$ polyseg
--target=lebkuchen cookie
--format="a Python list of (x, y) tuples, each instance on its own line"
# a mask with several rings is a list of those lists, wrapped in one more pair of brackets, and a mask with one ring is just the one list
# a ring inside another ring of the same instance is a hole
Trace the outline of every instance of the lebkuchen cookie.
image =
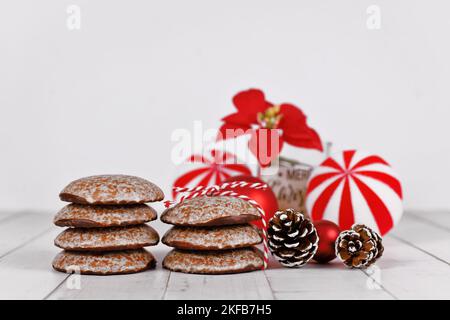
[(148, 269), (156, 264), (154, 257), (142, 248), (155, 245), (159, 242), (159, 236), (157, 232), (145, 223), (157, 219), (156, 211), (144, 203), (163, 200), (164, 195), (160, 188), (148, 181), (138, 177), (126, 175), (98, 175), (79, 179), (68, 184), (60, 194), (60, 200), (72, 202), (59, 211), (53, 220), (57, 226), (70, 227), (55, 238), (55, 245), (64, 249), (54, 260), (53, 265), (54, 269), (64, 272), (75, 272), (79, 270), (85, 274), (94, 274), (101, 275), (139, 272)]
[(144, 204), (140, 204), (124, 206), (104, 205), (89, 205), (69, 204), (61, 209), (56, 215), (54, 219), (54, 224), (61, 227), (70, 227), (91, 228), (136, 225), (141, 224), (157, 219), (157, 212), (152, 208)]
[(205, 196), (186, 200), (167, 210), (161, 215), (161, 220), (165, 223), (182, 226), (218, 226), (239, 224), (243, 224), (260, 218), (259, 211), (246, 201), (238, 198), (225, 196), (211, 197)]
[(219, 227), (192, 227), (174, 226), (166, 233), (162, 239), (163, 243), (174, 248), (190, 250), (219, 250), (241, 248), (256, 245), (262, 242), (262, 239), (257, 228), (248, 224), (242, 225), (235, 225)]
[(154, 184), (142, 178), (126, 175), (100, 175), (96, 176), (92, 176), (79, 179), (72, 182), (64, 188), (60, 194), (60, 200), (79, 204), (112, 205), (133, 204), (160, 201), (164, 199), (164, 195), (161, 189)]
[(55, 245), (65, 250), (86, 251), (103, 251), (122, 250), (142, 248), (148, 246), (156, 245), (159, 241), (158, 233), (150, 226), (144, 224), (142, 225), (123, 227), (97, 228), (69, 228), (62, 232), (55, 240)]
[(125, 274), (143, 271), (154, 267), (156, 262), (152, 254), (144, 249), (136, 249), (138, 250), (117, 251), (105, 252), (101, 253), (89, 252), (63, 251), (56, 256), (53, 262), (53, 268), (58, 271), (71, 273), (79, 271), (82, 274), (108, 275), (117, 274)]
[(219, 251), (186, 251), (175, 249), (170, 252), (165, 258), (163, 262), (163, 266), (168, 269), (174, 271), (187, 273), (210, 274), (224, 274), (245, 272), (257, 270), (261, 269), (263, 266), (263, 260), (261, 252), (255, 248), (242, 248), (244, 249), (239, 249)]

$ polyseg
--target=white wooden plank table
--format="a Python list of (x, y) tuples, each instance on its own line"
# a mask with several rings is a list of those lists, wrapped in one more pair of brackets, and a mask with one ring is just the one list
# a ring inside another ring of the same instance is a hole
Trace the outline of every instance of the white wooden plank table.
[[(310, 264), (300, 269), (288, 269), (280, 267), (273, 259), (268, 270), (241, 274), (217, 276), (209, 275), (194, 275), (170, 272), (161, 268), (161, 262), (164, 256), (170, 249), (162, 244), (149, 249), (157, 257), (158, 265), (156, 269), (137, 274), (113, 276), (84, 276), (70, 275), (54, 271), (51, 267), (51, 261), (60, 250), (53, 246), (53, 240), (62, 229), (52, 226), (52, 217), (51, 213), (35, 212), (0, 212), (0, 299), (450, 299), (450, 212), (407, 212), (394, 232), (384, 238), (385, 254), (377, 263), (375, 267), (367, 270), (352, 270), (346, 268), (336, 260), (327, 265)], [(159, 222), (151, 224), (162, 234), (168, 227)]]

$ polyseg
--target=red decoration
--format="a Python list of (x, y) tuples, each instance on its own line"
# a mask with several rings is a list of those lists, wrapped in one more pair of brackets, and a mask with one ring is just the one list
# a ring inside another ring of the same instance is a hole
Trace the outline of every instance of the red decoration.
[(389, 164), (380, 156), (353, 150), (347, 150), (328, 158), (318, 167), (314, 169), (308, 182), (306, 204), (307, 210), (313, 221), (325, 219), (330, 220), (338, 224), (342, 230), (349, 230), (354, 223), (367, 225), (376, 232), (384, 235), (396, 225), (400, 219), (403, 212), (401, 184), (396, 174)]
[(340, 233), (339, 227), (334, 223), (330, 221), (326, 220), (321, 220), (313, 223), (317, 231), (319, 239), (318, 249), (313, 259), (319, 263), (326, 263), (336, 258), (335, 247), (335, 242), (338, 237)]
[[(267, 226), (269, 221), (278, 209), (278, 204), (277, 199), (275, 195), (269, 186), (265, 189), (256, 189), (248, 187), (238, 189), (239, 193), (248, 197), (255, 201), (261, 206), (265, 213), (265, 218), (266, 224)], [(228, 179), (224, 182), (236, 182), (240, 181), (252, 183), (260, 183), (265, 184), (265, 182), (258, 178), (253, 176), (244, 175), (240, 175)], [(262, 230), (263, 226), (261, 221), (256, 221), (252, 223)]]
[(218, 140), (233, 138), (245, 134), (251, 134), (251, 138), (249, 142), (249, 147), (251, 151), (256, 157), (262, 167), (270, 166), (271, 161), (277, 157), (281, 151), (284, 142), (297, 147), (310, 148), (322, 151), (323, 150), (320, 138), (316, 131), (308, 126), (306, 117), (302, 111), (294, 105), (285, 103), (278, 105), (266, 101), (264, 94), (261, 90), (255, 89), (251, 89), (246, 91), (241, 92), (234, 96), (233, 103), (238, 111), (222, 119), (224, 123), (220, 129)]
[[(251, 170), (245, 165), (241, 164), (237, 164), (237, 159), (233, 154), (216, 150), (211, 150), (211, 158), (208, 158), (202, 155), (191, 155), (187, 161), (189, 163), (197, 163), (202, 165), (199, 168), (189, 171), (178, 178), (173, 185), (173, 199), (175, 199), (177, 195), (175, 188), (179, 188), (216, 185), (223, 184), (224, 180), (236, 175), (251, 175)], [(195, 184), (193, 183), (195, 180), (200, 181)]]

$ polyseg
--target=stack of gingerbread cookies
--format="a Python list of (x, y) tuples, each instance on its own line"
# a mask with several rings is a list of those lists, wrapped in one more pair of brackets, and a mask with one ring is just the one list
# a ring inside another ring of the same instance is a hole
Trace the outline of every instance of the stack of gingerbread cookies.
[(71, 203), (60, 210), (54, 218), (55, 225), (68, 228), (56, 237), (55, 245), (65, 250), (56, 256), (53, 262), (53, 266), (56, 270), (64, 272), (79, 272), (83, 274), (94, 274), (101, 275), (134, 273), (154, 267), (156, 263), (155, 257), (143, 247), (156, 245), (159, 241), (159, 234), (146, 223), (157, 218), (156, 211), (144, 203), (164, 200), (164, 195), (161, 189), (154, 184), (140, 177), (121, 175), (103, 175), (83, 178), (72, 182), (64, 188), (60, 195), (60, 199)]
[(239, 198), (223, 196), (211, 197), (205, 196), (186, 200), (167, 210), (160, 216), (163, 222), (174, 225), (163, 237), (162, 242), (167, 245), (175, 248), (164, 259), (163, 266), (169, 270), (188, 273), (211, 274), (221, 274), (245, 272), (261, 269), (264, 262), (261, 252), (253, 246), (262, 242), (259, 230), (248, 222), (261, 218), (259, 212), (248, 202)]

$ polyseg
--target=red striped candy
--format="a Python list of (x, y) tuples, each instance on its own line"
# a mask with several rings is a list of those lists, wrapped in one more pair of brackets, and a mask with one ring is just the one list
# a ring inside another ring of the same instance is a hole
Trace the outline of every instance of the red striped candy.
[(308, 182), (306, 200), (306, 207), (308, 212), (313, 220), (320, 220), (325, 219), (337, 223), (342, 230), (349, 230), (354, 223), (363, 223), (383, 235), (393, 228), (399, 221), (403, 212), (401, 183), (389, 164), (382, 157), (353, 150), (347, 150), (335, 156), (327, 158), (320, 166), (314, 169)]

